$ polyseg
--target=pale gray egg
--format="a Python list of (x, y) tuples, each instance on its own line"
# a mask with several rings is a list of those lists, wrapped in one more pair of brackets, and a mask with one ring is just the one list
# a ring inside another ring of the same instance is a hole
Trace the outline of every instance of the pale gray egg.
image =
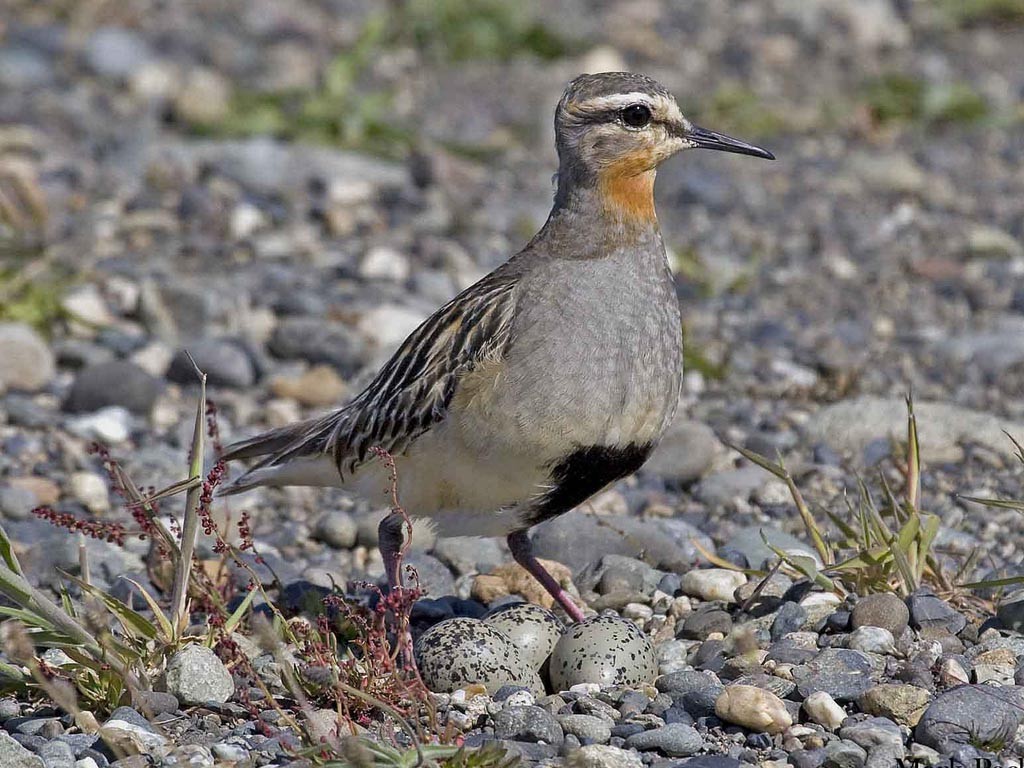
[(653, 644), (634, 622), (615, 616), (595, 616), (569, 627), (556, 644), (550, 659), (549, 672), (554, 691), (562, 691), (581, 683), (595, 683), (605, 686), (636, 686), (653, 682), (657, 674), (658, 668)]
[(537, 673), (525, 659), (515, 644), (503, 633), (483, 621), (467, 618), (454, 618), (443, 621), (427, 630), (418, 640), (415, 647), (416, 661), (423, 681), (429, 689), (435, 692), (452, 692), (473, 684), (483, 684), (491, 695), (504, 685), (526, 686), (537, 695), (544, 695), (543, 685)]
[(519, 649), (524, 658), (533, 669), (539, 671), (550, 654), (565, 628), (563, 623), (548, 609), (532, 603), (520, 602), (500, 606), (487, 614), (482, 620), (506, 635)]

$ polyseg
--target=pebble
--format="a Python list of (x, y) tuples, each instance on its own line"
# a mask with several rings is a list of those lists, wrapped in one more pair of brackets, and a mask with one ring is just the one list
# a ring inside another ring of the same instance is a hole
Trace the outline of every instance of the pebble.
[(710, 470), (714, 461), (724, 450), (718, 438), (712, 429), (703, 423), (679, 416), (669, 427), (658, 446), (644, 465), (643, 472), (652, 474), (681, 486), (686, 486), (701, 478)]
[(270, 386), (273, 393), (279, 397), (292, 399), (303, 405), (311, 407), (320, 407), (336, 405), (342, 402), (347, 391), (346, 383), (330, 365), (321, 364), (312, 366), (298, 377), (281, 376), (273, 379)]
[(595, 716), (582, 714), (572, 714), (559, 717), (558, 722), (564, 732), (576, 736), (582, 742), (600, 744), (606, 744), (611, 736), (611, 726), (605, 721)]
[(569, 759), (572, 768), (642, 768), (643, 763), (639, 755), (634, 751), (628, 751), (617, 747), (594, 744), (583, 746), (571, 754)]
[(933, 697), (928, 690), (913, 685), (891, 684), (882, 684), (873, 687), (862, 694), (858, 704), (862, 711), (869, 714), (888, 718), (900, 724), (912, 727), (916, 726)]
[(684, 575), (681, 584), (682, 591), (692, 597), (699, 597), (704, 600), (710, 601), (735, 602), (734, 594), (737, 589), (746, 583), (747, 577), (742, 573), (720, 568), (691, 570)]
[(942, 629), (954, 635), (960, 632), (966, 625), (967, 621), (965, 617), (950, 606), (947, 602), (927, 591), (920, 590), (910, 595), (907, 601), (911, 620), (915, 628), (922, 629)]
[(46, 387), (55, 375), (55, 365), (54, 356), (46, 342), (32, 327), (22, 323), (0, 322), (0, 360), (4, 361), (0, 368), (0, 393), (8, 389), (29, 392), (36, 392)]
[(894, 639), (892, 633), (887, 629), (876, 626), (863, 626), (850, 633), (848, 641), (848, 648), (852, 650), (883, 655), (894, 653)]
[(812, 721), (832, 731), (837, 730), (846, 718), (848, 713), (825, 691), (817, 691), (806, 697), (802, 703), (802, 707)]
[(74, 498), (85, 506), (88, 511), (94, 514), (103, 514), (110, 511), (111, 507), (110, 495), (105, 479), (96, 474), (89, 472), (74, 472), (69, 479), (70, 491)]
[(699, 751), (703, 745), (703, 740), (698, 732), (692, 726), (680, 723), (673, 723), (632, 735), (626, 739), (626, 746), (643, 751), (656, 750), (670, 757), (683, 757), (691, 755)]
[(124, 408), (133, 413), (145, 415), (152, 409), (161, 388), (156, 379), (131, 362), (123, 361), (113, 361), (92, 366), (81, 371), (76, 378), (64, 402), (64, 409), (71, 413), (89, 413), (108, 407)]
[(67, 425), (68, 430), (81, 437), (99, 442), (106, 445), (116, 445), (127, 441), (131, 432), (131, 414), (124, 408), (117, 406), (109, 406), (79, 417), (68, 420)]
[(562, 743), (564, 736), (562, 728), (554, 717), (542, 708), (535, 706), (510, 706), (493, 715), (494, 731), (496, 738), (530, 742), (541, 742), (557, 746)]
[(801, 696), (805, 698), (817, 691), (824, 691), (840, 702), (855, 700), (874, 684), (873, 677), (874, 672), (869, 658), (861, 652), (845, 649), (825, 649), (806, 664), (795, 669), (793, 673)]
[(233, 695), (235, 688), (231, 674), (213, 651), (201, 645), (189, 645), (172, 655), (168, 662), (165, 675), (167, 692), (174, 695), (183, 706), (195, 706), (205, 704), (209, 702), (224, 703)]
[(736, 724), (753, 730), (771, 733), (780, 733), (791, 725), (793, 720), (785, 704), (778, 696), (764, 689), (748, 685), (733, 684), (725, 687), (715, 702), (715, 714), (724, 721)]
[(342, 510), (331, 510), (322, 515), (317, 522), (314, 528), (313, 534), (315, 538), (337, 549), (350, 549), (356, 543), (358, 531), (357, 523), (349, 513)]
[[(189, 344), (172, 358), (166, 373), (167, 380), (186, 385), (197, 385), (198, 379), (195, 368), (206, 374), (208, 385), (212, 387), (225, 387), (243, 389), (251, 387), (256, 381), (256, 371), (251, 357), (241, 346), (229, 340), (219, 339), (203, 339)], [(190, 354), (196, 365), (188, 359)]]
[(853, 609), (851, 616), (851, 622), (854, 629), (866, 626), (880, 627), (889, 631), (894, 638), (900, 637), (908, 625), (910, 617), (909, 609), (904, 601), (892, 593), (880, 593), (866, 596), (858, 600)]

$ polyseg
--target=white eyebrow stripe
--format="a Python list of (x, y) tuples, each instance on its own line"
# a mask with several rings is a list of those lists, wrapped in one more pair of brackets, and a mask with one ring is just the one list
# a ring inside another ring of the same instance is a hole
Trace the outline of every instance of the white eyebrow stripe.
[(649, 106), (656, 112), (661, 112), (671, 121), (685, 124), (686, 121), (679, 108), (673, 99), (662, 96), (639, 92), (632, 92), (592, 98), (580, 103), (580, 107), (588, 111), (614, 111), (634, 104), (641, 103)]
[(615, 94), (607, 96), (596, 97), (583, 101), (580, 105), (588, 110), (601, 111), (619, 109), (633, 104), (640, 103), (653, 106), (651, 95), (639, 92), (633, 92), (631, 93)]

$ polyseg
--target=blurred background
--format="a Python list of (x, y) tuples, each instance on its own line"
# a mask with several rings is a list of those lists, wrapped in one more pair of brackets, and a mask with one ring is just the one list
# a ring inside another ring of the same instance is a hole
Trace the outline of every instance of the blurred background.
[[(771, 519), (793, 530), (794, 515), (760, 470), (737, 466), (718, 438), (794, 458), (822, 497), (839, 494), (854, 472), (889, 459), (892, 433), (904, 429), (901, 397), (911, 389), (922, 406), (928, 498), (950, 526), (970, 515), (951, 492), (1008, 492), (1019, 487), (1019, 472), (1001, 428), (1016, 429), (1024, 413), (1024, 0), (630, 0), (472, 1), (246, 0), (1, 0), (0, 53), (0, 511), (24, 542), (47, 535), (27, 511), (40, 502), (105, 515), (112, 502), (83, 447), (93, 438), (109, 442), (147, 486), (180, 480), (194, 377), (180, 350), (187, 346), (209, 374), (225, 439), (323, 410), (345, 399), (426, 314), (519, 249), (545, 220), (552, 196), (554, 106), (567, 81), (582, 72), (626, 69), (647, 72), (671, 89), (694, 122), (766, 146), (780, 158), (775, 163), (690, 151), (668, 163), (657, 180), (658, 209), (678, 283), (687, 345), (686, 420), (670, 437), (654, 469), (671, 509), (723, 542), (740, 526)], [(298, 490), (252, 498), (268, 510), (263, 534), (286, 555), (322, 505), (323, 496)], [(997, 553), (1016, 517), (989, 514), (967, 526), (963, 548), (988, 538)], [(634, 511), (647, 505), (628, 486), (623, 503)]]

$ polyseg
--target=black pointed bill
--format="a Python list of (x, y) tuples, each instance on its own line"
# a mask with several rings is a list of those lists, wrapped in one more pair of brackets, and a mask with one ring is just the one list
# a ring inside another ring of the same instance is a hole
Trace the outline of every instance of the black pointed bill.
[(775, 156), (771, 152), (727, 135), (693, 125), (682, 137), (692, 142), (695, 147), (747, 155), (760, 158), (774, 160)]

